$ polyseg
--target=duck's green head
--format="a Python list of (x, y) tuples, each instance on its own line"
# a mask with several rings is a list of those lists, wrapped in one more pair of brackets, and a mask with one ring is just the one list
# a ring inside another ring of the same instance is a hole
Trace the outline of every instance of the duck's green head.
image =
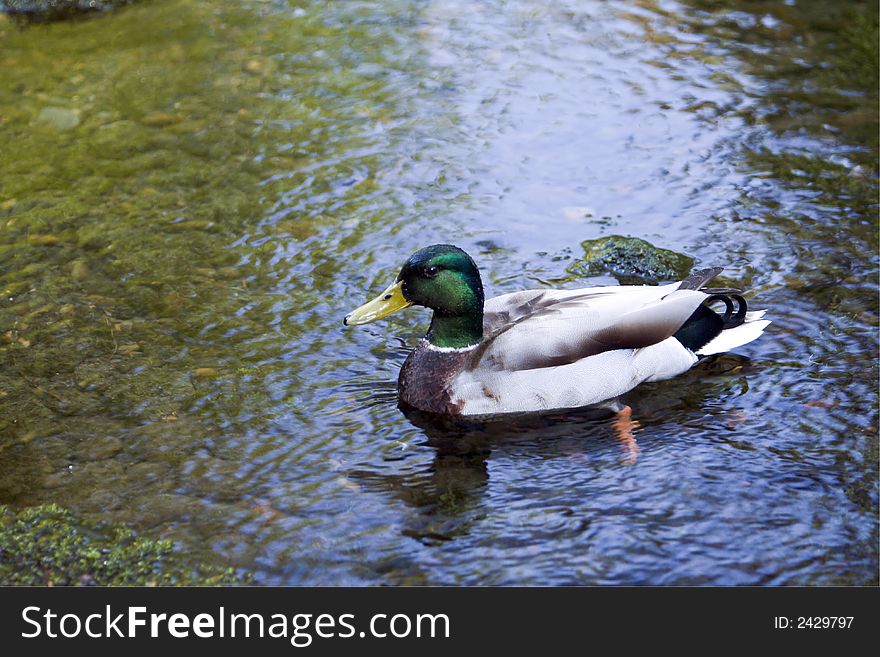
[(434, 310), (434, 316), (426, 338), (435, 346), (446, 348), (461, 348), (477, 344), (482, 339), (482, 322), (484, 295), (478, 268), (471, 258), (460, 248), (450, 245), (432, 245), (418, 251), (409, 258), (402, 268), (395, 282), (376, 298), (347, 315), (343, 322), (347, 325), (365, 324), (385, 317), (403, 308), (413, 305), (421, 305)]

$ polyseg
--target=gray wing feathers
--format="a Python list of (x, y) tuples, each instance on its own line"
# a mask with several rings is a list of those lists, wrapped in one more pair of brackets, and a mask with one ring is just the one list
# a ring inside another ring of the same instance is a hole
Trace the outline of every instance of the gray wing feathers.
[(678, 289), (681, 290), (698, 290), (723, 271), (723, 267), (714, 267), (695, 271), (689, 275), (686, 279), (682, 281)]
[[(492, 299), (487, 304), (494, 314), (493, 333), (485, 348), (477, 353), (470, 367), (510, 371), (557, 367), (612, 350), (642, 348), (662, 342), (673, 334), (688, 318), (706, 297), (703, 293), (692, 290), (675, 290), (678, 284), (669, 286), (615, 287), (571, 291), (506, 295), (510, 299), (497, 298), (509, 303), (501, 304)], [(497, 320), (508, 313), (504, 324)]]

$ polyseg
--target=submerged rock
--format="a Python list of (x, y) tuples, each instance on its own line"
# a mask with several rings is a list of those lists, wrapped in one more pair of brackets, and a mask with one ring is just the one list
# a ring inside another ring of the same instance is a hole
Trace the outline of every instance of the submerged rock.
[(161, 112), (157, 112), (143, 116), (141, 121), (144, 125), (152, 127), (163, 127), (176, 124), (181, 122), (182, 118), (176, 115)]
[(0, 0), (0, 11), (29, 21), (38, 22), (61, 20), (90, 13), (100, 12), (133, 2), (136, 0)]
[(691, 257), (669, 250), (656, 247), (643, 239), (613, 235), (607, 237), (581, 242), (585, 255), (567, 267), (566, 272), (579, 277), (586, 277), (608, 275), (614, 276), (621, 284), (656, 284), (663, 281), (678, 280), (687, 276), (695, 263)]
[(79, 111), (64, 108), (54, 107), (46, 107), (41, 110), (37, 117), (38, 122), (52, 127), (58, 130), (68, 130), (77, 127), (80, 123)]

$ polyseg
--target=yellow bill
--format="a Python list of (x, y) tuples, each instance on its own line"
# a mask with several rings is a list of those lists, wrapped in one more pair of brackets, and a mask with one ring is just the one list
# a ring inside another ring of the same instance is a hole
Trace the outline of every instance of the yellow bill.
[(344, 318), (344, 325), (359, 325), (369, 323), (385, 317), (401, 309), (411, 306), (412, 302), (405, 299), (402, 290), (402, 281), (391, 284), (387, 289), (374, 299), (359, 307)]

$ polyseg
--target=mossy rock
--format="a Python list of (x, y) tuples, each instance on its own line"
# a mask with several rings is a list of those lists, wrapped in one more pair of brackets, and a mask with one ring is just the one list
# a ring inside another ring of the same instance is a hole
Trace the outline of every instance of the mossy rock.
[(28, 21), (40, 22), (60, 20), (97, 12), (102, 12), (126, 4), (130, 4), (136, 0), (0, 0), (0, 11)]
[(681, 280), (691, 272), (694, 262), (693, 258), (673, 251), (656, 247), (643, 239), (613, 235), (607, 237), (581, 242), (585, 255), (567, 267), (566, 271), (574, 276), (585, 277), (608, 275), (614, 276), (621, 284), (655, 284), (665, 281)]
[(0, 505), (0, 585), (101, 585), (105, 586), (122, 585), (134, 586), (155, 585), (219, 585), (241, 583), (233, 569), (189, 563), (184, 556), (174, 551), (171, 541), (139, 537), (128, 528), (90, 526), (80, 521), (68, 510), (54, 504), (26, 508), (16, 514), (5, 505)]

